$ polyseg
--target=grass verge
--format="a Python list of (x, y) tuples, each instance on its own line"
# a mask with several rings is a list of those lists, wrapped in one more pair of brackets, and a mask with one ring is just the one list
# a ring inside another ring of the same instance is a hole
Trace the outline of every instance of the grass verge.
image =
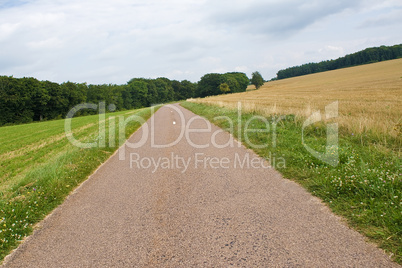
[[(245, 134), (244, 128), (246, 124), (256, 113), (243, 113), (239, 118), (237, 110), (202, 104), (185, 102), (181, 105), (197, 114), (202, 116), (223, 129), (229, 129), (236, 138), (244, 141), (247, 135), (251, 144), (260, 145), (271, 145), (266, 148), (256, 149), (244, 143), (262, 157), (270, 160), (272, 165), (286, 177), (296, 181), (316, 196), (322, 199), (335, 213), (344, 217), (350, 225), (376, 243), (388, 253), (397, 263), (402, 263), (402, 214), (401, 208), (402, 202), (402, 191), (400, 149), (395, 150), (394, 143), (386, 147), (380, 145), (371, 135), (360, 136), (349, 132), (341, 127), (339, 131), (339, 165), (335, 167), (324, 163), (312, 156), (305, 148), (302, 143), (302, 119), (289, 114), (281, 119), (265, 116), (269, 122), (277, 122), (276, 127), (271, 124), (269, 130), (261, 118), (249, 121), (248, 129), (265, 129), (269, 132), (249, 132)], [(326, 126), (322, 124), (315, 124), (304, 130), (304, 143), (318, 151), (324, 152), (326, 145)], [(282, 157), (286, 164), (275, 165), (274, 160)], [(221, 116), (229, 117), (232, 125)], [(242, 121), (240, 133), (238, 126)]]
[(81, 142), (93, 142), (103, 138), (99, 134), (99, 124), (105, 124), (106, 136), (108, 140), (105, 147), (83, 149), (76, 147), (69, 143), (64, 132), (64, 120), (60, 120), (7, 127), (0, 127), (0, 261), (27, 236), (32, 233), (34, 225), (40, 221), (54, 209), (64, 201), (67, 195), (90, 175), (118, 149), (119, 143), (119, 131), (123, 131), (126, 139), (141, 126), (138, 121), (132, 121), (127, 124), (125, 130), (120, 130), (116, 126), (113, 135), (109, 135), (109, 124), (118, 125), (119, 120), (126, 119), (130, 116), (135, 115), (147, 120), (152, 114), (152, 108), (147, 108), (138, 110), (118, 112), (104, 115), (106, 120), (101, 121), (97, 115), (93, 116), (80, 117), (72, 119), (72, 129), (75, 138)]

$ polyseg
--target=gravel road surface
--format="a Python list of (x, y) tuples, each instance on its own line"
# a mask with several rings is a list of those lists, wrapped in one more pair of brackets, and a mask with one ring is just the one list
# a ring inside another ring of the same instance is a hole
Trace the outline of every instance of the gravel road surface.
[(213, 125), (208, 130), (208, 122), (178, 105), (161, 107), (150, 120), (129, 139), (130, 145), (124, 146), (103, 165), (58, 208), (42, 222), (36, 231), (19, 248), (6, 258), (4, 267), (230, 267), (398, 267), (380, 250), (366, 241), (361, 235), (349, 228), (323, 204), (297, 184), (284, 178), (257, 155), (241, 146), (229, 135)]

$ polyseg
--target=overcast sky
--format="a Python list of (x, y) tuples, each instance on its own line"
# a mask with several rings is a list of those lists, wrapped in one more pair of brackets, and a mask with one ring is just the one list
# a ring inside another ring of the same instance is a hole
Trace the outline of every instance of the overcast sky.
[(307, 1), (287, 0), (121, 0), (0, 0), (0, 75), (27, 76), (61, 83), (65, 81), (86, 82), (94, 84), (109, 83), (123, 84), (135, 77), (155, 78), (164, 76), (170, 79), (198, 81), (205, 73), (237, 71), (244, 72), (250, 77), (252, 72), (258, 70), (266, 80), (275, 77), (278, 70), (300, 64), (336, 58), (369, 47), (402, 43), (402, 0), (311, 0)]

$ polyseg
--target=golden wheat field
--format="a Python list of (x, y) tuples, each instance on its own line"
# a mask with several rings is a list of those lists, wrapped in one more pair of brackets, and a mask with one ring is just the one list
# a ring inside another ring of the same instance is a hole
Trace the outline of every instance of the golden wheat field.
[(337, 121), (344, 128), (355, 133), (363, 133), (367, 131), (384, 136), (384, 134), (399, 138), (401, 133), (402, 97), (402, 59), (388, 61), (342, 69), (265, 83), (259, 90), (252, 90), (241, 93), (222, 95), (198, 99), (192, 99), (188, 101), (232, 108), (236, 108), (240, 100), (242, 104), (242, 109), (247, 112), (256, 112), (264, 115), (281, 114), (293, 114), (304, 117), (311, 115), (313, 111), (319, 110), (323, 113), (326, 105), (330, 104), (335, 101), (339, 101), (339, 114)]

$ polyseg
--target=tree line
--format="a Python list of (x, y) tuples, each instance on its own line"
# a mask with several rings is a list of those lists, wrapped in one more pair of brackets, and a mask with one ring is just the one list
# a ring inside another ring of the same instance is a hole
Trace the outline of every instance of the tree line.
[[(103, 100), (107, 105), (114, 104), (117, 110), (127, 110), (145, 107), (155, 104), (188, 99), (189, 98), (246, 91), (249, 81), (248, 77), (243, 73), (228, 73), (224, 74), (206, 74), (197, 84), (186, 80), (180, 81), (163, 78), (152, 79), (134, 78), (123, 85), (110, 84), (96, 85), (81, 83), (65, 82), (60, 84), (48, 81), (40, 81), (32, 77), (16, 78), (9, 76), (0, 76), (0, 126), (38, 121), (64, 118), (70, 109), (81, 103), (97, 103)], [(92, 110), (83, 110), (76, 115), (87, 115), (97, 113)]]
[(355, 53), (344, 56), (334, 60), (330, 60), (324, 61), (317, 63), (310, 63), (292, 67), (278, 71), (277, 76), (274, 80), (278, 79), (282, 79), (304, 75), (349, 67), (365, 64), (389, 60), (400, 58), (402, 57), (402, 44), (399, 45), (375, 47), (366, 49)]
[(203, 97), (222, 94), (242, 92), (246, 91), (248, 85), (249, 85), (250, 81), (246, 74), (238, 72), (229, 72), (231, 73), (220, 74), (216, 73), (212, 73), (204, 75), (198, 83), (197, 86), (197, 97)]

